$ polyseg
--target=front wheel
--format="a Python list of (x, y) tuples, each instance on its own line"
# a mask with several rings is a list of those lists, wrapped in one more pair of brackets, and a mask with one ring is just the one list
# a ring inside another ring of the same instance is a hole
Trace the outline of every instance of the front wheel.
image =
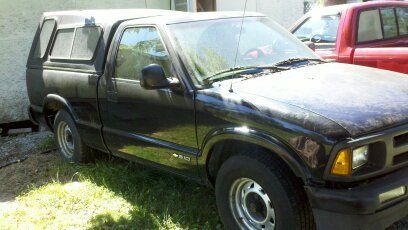
[(221, 167), (218, 173), (216, 181), (216, 197), (219, 214), (223, 222), (227, 229), (305, 229), (315, 229), (313, 218), (308, 201), (300, 181), (281, 160), (267, 153), (259, 154), (246, 154), (234, 156), (227, 160)]
[(59, 110), (55, 118), (54, 125), (54, 130), (55, 140), (58, 146), (59, 152), (60, 154), (66, 161), (74, 163), (85, 163), (90, 161), (93, 157), (93, 151), (89, 147), (85, 145), (81, 139), (77, 129), (73, 120), (69, 113), (64, 110)]

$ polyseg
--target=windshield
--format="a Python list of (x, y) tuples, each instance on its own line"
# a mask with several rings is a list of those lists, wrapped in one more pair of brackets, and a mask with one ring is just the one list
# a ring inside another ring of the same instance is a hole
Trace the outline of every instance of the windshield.
[[(242, 21), (242, 18), (231, 18), (181, 23), (169, 25), (169, 28), (180, 51), (182, 51), (191, 70), (191, 74), (200, 85), (202, 81), (210, 76), (237, 66), (245, 67), (248, 66), (260, 66), (271, 65), (292, 58), (309, 58), (314, 59), (319, 58), (312, 51), (284, 29), (266, 17), (246, 17), (243, 23), (242, 32), (239, 44), (238, 53), (236, 53)], [(236, 66), (234, 64), (236, 58)]]
[(327, 49), (334, 48), (335, 46), (340, 17), (338, 13), (337, 15), (314, 16), (308, 19), (299, 27), (295, 30), (294, 35), (298, 38), (303, 41), (311, 41), (315, 43), (317, 49)]

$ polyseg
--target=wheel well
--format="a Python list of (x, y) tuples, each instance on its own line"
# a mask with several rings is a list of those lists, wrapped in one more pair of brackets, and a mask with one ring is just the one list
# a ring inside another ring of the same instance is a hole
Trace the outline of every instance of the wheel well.
[(57, 100), (51, 100), (53, 101), (48, 101), (45, 105), (44, 103), (43, 111), (44, 117), (47, 124), (52, 131), (55, 117), (58, 111), (62, 109), (66, 109), (66, 105), (63, 103)]
[(214, 185), (218, 171), (224, 162), (231, 157), (246, 152), (250, 151), (257, 152), (262, 152), (276, 156), (276, 159), (281, 161), (296, 175), (288, 164), (275, 153), (269, 149), (252, 143), (238, 140), (223, 140), (225, 141), (220, 141), (214, 144), (210, 150), (209, 155), (207, 158), (207, 174), (208, 178), (212, 185)]

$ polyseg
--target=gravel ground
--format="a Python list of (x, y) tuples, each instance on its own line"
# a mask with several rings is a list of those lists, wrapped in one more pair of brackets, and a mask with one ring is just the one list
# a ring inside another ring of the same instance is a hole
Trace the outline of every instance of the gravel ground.
[(4, 137), (0, 137), (0, 168), (5, 166), (25, 159), (30, 154), (45, 150), (53, 146), (52, 137), (53, 133), (46, 131), (41, 132), (17, 134), (10, 136)]

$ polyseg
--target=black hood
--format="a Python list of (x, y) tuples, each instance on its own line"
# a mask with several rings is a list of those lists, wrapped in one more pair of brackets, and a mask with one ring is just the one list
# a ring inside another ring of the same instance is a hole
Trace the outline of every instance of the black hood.
[(257, 104), (254, 100), (261, 98), (294, 106), (324, 117), (340, 125), (353, 136), (355, 136), (388, 126), (392, 126), (408, 122), (408, 75), (377, 69), (353, 65), (334, 63), (327, 63), (289, 70), (240, 81), (233, 83), (233, 91), (250, 102)]

